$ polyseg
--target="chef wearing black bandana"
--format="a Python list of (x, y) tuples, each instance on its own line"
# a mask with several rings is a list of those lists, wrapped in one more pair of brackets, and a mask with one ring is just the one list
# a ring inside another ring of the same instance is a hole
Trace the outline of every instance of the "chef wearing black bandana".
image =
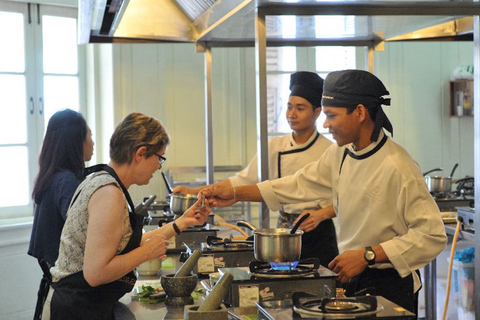
[(347, 295), (360, 295), (368, 292), (382, 296), (415, 313), (418, 306), (418, 291), (421, 286), (418, 270), (434, 259), (445, 247), (447, 238), (438, 207), (428, 191), (419, 167), (407, 152), (384, 133), (383, 127), (392, 134), (393, 127), (380, 106), (389, 104), (391, 100), (383, 97), (389, 94), (381, 81), (371, 73), (359, 70), (346, 70), (329, 73), (325, 80), (322, 102), (323, 110), (327, 117), (324, 127), (329, 129), (337, 143), (331, 146), (318, 161), (307, 166), (291, 176), (271, 181), (265, 181), (253, 186), (236, 187), (234, 199), (232, 190), (213, 186), (203, 191), (212, 206), (224, 206), (236, 201), (264, 201), (270, 209), (275, 210), (285, 203), (317, 199), (327, 195), (329, 190), (333, 190), (333, 208), (332, 215), (338, 218), (338, 244), (340, 253), (329, 265), (345, 286)]
[[(287, 135), (269, 139), (268, 146), (269, 179), (275, 179), (293, 174), (308, 164), (317, 160), (332, 143), (316, 130), (316, 119), (320, 116), (323, 80), (317, 73), (301, 71), (291, 75), (290, 84), (290, 94), (286, 114), (292, 133)], [(338, 253), (335, 229), (332, 219), (322, 219), (323, 208), (331, 206), (331, 199), (317, 199), (312, 201), (283, 205), (280, 209), (277, 227), (291, 228), (295, 220), (299, 218), (300, 214), (310, 213), (311, 217), (304, 222), (300, 228), (306, 231), (302, 237), (302, 247), (301, 258), (318, 258), (325, 267)], [(234, 176), (222, 182), (229, 186), (235, 187), (241, 185), (258, 183), (258, 177), (257, 156), (255, 155), (247, 166)], [(191, 193), (195, 194), (200, 190), (181, 187), (176, 187), (173, 192)]]

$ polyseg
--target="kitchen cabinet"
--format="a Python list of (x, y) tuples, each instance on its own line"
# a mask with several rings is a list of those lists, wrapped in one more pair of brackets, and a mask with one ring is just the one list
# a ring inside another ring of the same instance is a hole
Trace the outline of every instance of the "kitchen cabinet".
[(473, 80), (467, 79), (463, 80), (458, 80), (450, 81), (450, 117), (473, 117), (473, 96), (474, 92), (473, 87)]

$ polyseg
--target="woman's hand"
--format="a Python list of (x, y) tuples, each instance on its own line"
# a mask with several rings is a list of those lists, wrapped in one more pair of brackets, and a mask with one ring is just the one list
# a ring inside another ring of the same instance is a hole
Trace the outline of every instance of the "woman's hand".
[(211, 212), (211, 208), (207, 199), (204, 199), (204, 206), (202, 206), (202, 200), (204, 197), (201, 192), (198, 196), (198, 200), (188, 209), (184, 212), (182, 216), (176, 219), (175, 221), (177, 225), (182, 231), (191, 226), (200, 225), (204, 224), (207, 220), (208, 216)]
[(144, 252), (145, 257), (146, 261), (154, 259), (162, 259), (166, 258), (167, 247), (169, 243), (163, 235), (156, 234), (142, 242), (140, 247)]

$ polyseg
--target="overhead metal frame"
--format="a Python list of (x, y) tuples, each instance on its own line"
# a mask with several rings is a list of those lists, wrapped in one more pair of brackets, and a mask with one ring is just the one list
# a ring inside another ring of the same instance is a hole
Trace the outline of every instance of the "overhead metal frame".
[[(219, 40), (208, 40), (208, 33), (215, 28), (221, 28), (225, 20), (220, 21), (212, 28), (201, 34), (197, 41), (206, 47), (245, 47), (252, 46), (252, 40), (255, 45), (256, 104), (257, 114), (257, 147), (259, 175), (260, 181), (266, 180), (268, 176), (268, 162), (262, 159), (268, 159), (266, 81), (266, 46), (321, 46), (325, 45), (368, 46), (367, 62), (369, 71), (373, 72), (373, 50), (382, 42), (379, 37), (364, 39), (343, 39), (319, 40), (303, 39), (269, 40), (266, 36), (265, 20), (268, 15), (330, 15), (403, 16), (474, 16), (474, 114), (478, 114), (480, 105), (480, 52), (479, 29), (480, 2), (385, 2), (317, 2), (313, 3), (279, 2), (255, 0), (255, 39), (248, 39), (227, 41)], [(436, 260), (425, 267), (426, 305), (426, 319), (436, 319)], [(475, 181), (475, 200), (480, 204), (480, 117), (474, 116), (474, 159)], [(266, 206), (261, 206), (260, 217), (261, 228), (269, 228), (269, 212)], [(480, 258), (475, 261), (475, 287), (480, 288)], [(480, 231), (480, 206), (476, 206), (475, 212), (476, 216), (475, 228)], [(475, 250), (480, 253), (480, 237), (475, 237)], [(480, 304), (475, 304), (475, 310), (476, 318), (480, 318)], [(209, 154), (207, 150), (207, 163)]]

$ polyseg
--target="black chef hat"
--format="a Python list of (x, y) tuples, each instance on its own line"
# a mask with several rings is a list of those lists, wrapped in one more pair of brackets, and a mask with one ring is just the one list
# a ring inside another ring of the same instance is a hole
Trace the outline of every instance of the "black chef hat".
[(301, 71), (292, 74), (290, 80), (290, 84), (289, 88), (291, 91), (290, 96), (298, 96), (304, 98), (312, 104), (314, 108), (321, 107), (321, 101), (322, 97), (323, 87), (324, 80), (317, 74), (312, 72)]
[(390, 99), (381, 97), (390, 94), (381, 81), (371, 73), (363, 70), (343, 70), (329, 73), (326, 78), (324, 84), (324, 89), (322, 99), (322, 106), (335, 107), (350, 107), (355, 108), (358, 104), (362, 104), (366, 107), (372, 109), (378, 109), (375, 122), (375, 126), (371, 137), (371, 141), (376, 141), (378, 137), (381, 128), (383, 127), (393, 135), (393, 128), (391, 123), (383, 111), (381, 105), (390, 105)]

